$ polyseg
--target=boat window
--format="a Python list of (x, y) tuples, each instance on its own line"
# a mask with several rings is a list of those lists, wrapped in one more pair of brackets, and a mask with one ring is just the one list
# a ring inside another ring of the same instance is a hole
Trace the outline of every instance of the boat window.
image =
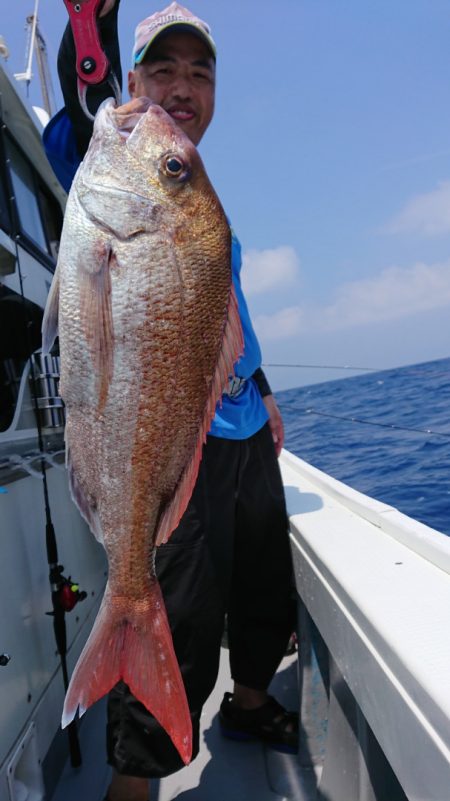
[(6, 189), (6, 183), (4, 179), (4, 175), (2, 173), (0, 176), (0, 228), (8, 233), (10, 232), (11, 228), (11, 224), (9, 208)]
[(0, 431), (4, 431), (9, 428), (13, 420), (17, 402), (21, 376), (29, 355), (35, 350), (41, 346), (41, 326), (43, 313), (41, 308), (0, 284)]
[(61, 209), (55, 198), (40, 185), (39, 188), (39, 200), (42, 216), (51, 254), (56, 261), (57, 259), (63, 219)]
[(10, 160), (10, 169), (13, 188), (20, 225), (24, 233), (34, 241), (44, 252), (49, 253), (38, 201), (36, 184), (32, 168), (12, 141), (8, 139), (7, 143)]

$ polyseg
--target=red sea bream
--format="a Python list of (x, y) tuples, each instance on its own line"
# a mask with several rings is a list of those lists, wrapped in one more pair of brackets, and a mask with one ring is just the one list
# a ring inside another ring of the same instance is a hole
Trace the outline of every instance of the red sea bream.
[(61, 394), (65, 403), (67, 464), (72, 496), (96, 537), (104, 544), (110, 565), (106, 593), (90, 636), (73, 673), (64, 706), (63, 726), (101, 697), (121, 679), (167, 730), (186, 764), (190, 760), (192, 744), (190, 716), (163, 603), (153, 566), (155, 546), (167, 541), (187, 506), (197, 475), (202, 447), (218, 400), (242, 348), (242, 335), (231, 277), (230, 228), (194, 145), (160, 107), (142, 99), (117, 112), (108, 100), (97, 115), (90, 147), (73, 183), (67, 205), (58, 263), (44, 319), (43, 344), (47, 351), (59, 333), (61, 361)]

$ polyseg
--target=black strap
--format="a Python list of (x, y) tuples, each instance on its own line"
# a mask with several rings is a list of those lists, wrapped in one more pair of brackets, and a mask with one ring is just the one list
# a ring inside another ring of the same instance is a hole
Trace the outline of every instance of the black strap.
[[(83, 158), (87, 150), (92, 134), (93, 122), (87, 118), (80, 105), (78, 91), (76, 65), (76, 50), (70, 22), (66, 28), (60, 46), (58, 56), (58, 72), (66, 110), (73, 127), (79, 155)], [(117, 0), (116, 4), (108, 14), (98, 19), (98, 28), (103, 48), (118, 82), (122, 87), (122, 76), (118, 35), (118, 27), (117, 20), (120, 0)], [(111, 85), (108, 81), (89, 87), (88, 102), (90, 111), (94, 114), (103, 101), (114, 95)]]
[(272, 391), (264, 372), (261, 367), (256, 369), (252, 376), (256, 383), (260, 393), (261, 397), (265, 397), (272, 394)]

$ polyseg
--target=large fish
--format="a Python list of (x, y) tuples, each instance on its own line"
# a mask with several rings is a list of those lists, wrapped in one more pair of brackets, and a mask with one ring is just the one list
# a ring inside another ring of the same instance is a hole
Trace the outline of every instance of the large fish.
[(61, 360), (61, 392), (67, 412), (66, 437), (67, 463), (72, 496), (96, 537), (105, 544), (109, 565), (108, 584), (95, 624), (71, 679), (64, 706), (63, 726), (70, 722), (79, 706), (80, 715), (122, 679), (168, 732), (184, 761), (190, 761), (192, 744), (190, 715), (154, 566), (154, 548), (169, 537), (187, 506), (197, 476), (202, 447), (218, 400), (242, 349), (242, 334), (232, 282), (229, 226), (194, 145), (160, 107), (142, 99), (131, 103), (126, 114), (107, 100), (97, 115), (90, 147), (73, 183), (67, 205), (58, 263), (44, 318), (43, 347), (48, 350), (59, 332)]

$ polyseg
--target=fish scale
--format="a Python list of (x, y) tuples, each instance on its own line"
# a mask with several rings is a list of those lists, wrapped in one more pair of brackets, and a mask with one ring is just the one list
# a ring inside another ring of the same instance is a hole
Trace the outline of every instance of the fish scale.
[[(91, 145), (75, 179), (68, 200), (57, 268), (44, 317), (43, 342), (47, 351), (59, 332), (61, 360), (61, 391), (66, 407), (66, 452), (71, 494), (95, 535), (105, 545), (109, 567), (107, 588), (94, 627), (72, 675), (64, 706), (63, 726), (105, 694), (122, 678), (167, 731), (186, 764), (191, 758), (192, 734), (189, 710), (154, 567), (155, 546), (168, 539), (188, 504), (196, 479), (203, 445), (217, 403), (242, 350), (242, 334), (231, 275), (231, 236), (227, 220), (193, 144), (160, 107), (142, 99), (132, 102), (130, 114), (117, 113), (108, 100), (97, 114)], [(173, 175), (174, 160), (183, 165), (183, 171)]]

